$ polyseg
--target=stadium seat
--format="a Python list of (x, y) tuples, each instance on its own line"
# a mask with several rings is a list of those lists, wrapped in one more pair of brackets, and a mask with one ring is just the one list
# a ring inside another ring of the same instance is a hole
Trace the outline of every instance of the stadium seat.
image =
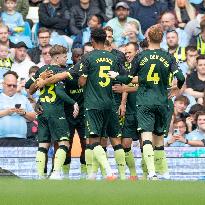
[(33, 48), (33, 45), (31, 40), (30, 37), (23, 35), (16, 35), (14, 36), (10, 36), (10, 41), (14, 43), (14, 44), (18, 44), (16, 43), (23, 41), (21, 42), (25, 42), (26, 46), (30, 49)]
[(34, 24), (39, 22), (39, 17), (38, 13), (39, 7), (31, 7), (30, 5), (29, 9), (26, 19), (31, 19), (32, 20)]

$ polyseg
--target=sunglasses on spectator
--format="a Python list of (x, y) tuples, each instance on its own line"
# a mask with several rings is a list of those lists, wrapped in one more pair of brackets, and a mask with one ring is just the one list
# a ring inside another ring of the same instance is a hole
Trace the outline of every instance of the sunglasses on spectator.
[(5, 83), (6, 86), (10, 88), (13, 87), (13, 88), (17, 88), (17, 85), (15, 84), (7, 84)]

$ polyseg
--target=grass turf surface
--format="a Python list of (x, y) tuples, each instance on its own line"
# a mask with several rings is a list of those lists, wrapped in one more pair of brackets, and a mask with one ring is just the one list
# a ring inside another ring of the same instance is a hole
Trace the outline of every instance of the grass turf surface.
[(144, 205), (150, 204), (155, 205), (166, 205), (170, 204), (175, 205), (198, 205), (205, 204), (205, 183), (202, 181), (194, 181), (190, 182), (180, 181), (139, 181), (135, 182), (127, 181), (117, 181), (113, 182), (99, 181), (85, 181), (81, 180), (77, 181), (63, 180), (64, 181), (40, 180), (32, 180), (10, 179), (2, 177), (0, 179), (0, 205), (74, 205), (133, 205), (131, 204)]

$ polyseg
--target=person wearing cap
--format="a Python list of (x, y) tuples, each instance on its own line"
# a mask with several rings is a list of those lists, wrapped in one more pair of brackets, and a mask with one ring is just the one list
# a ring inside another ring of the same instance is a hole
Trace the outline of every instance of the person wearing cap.
[(23, 42), (19, 42), (13, 47), (15, 47), (14, 62), (11, 68), (11, 70), (16, 72), (18, 74), (19, 78), (25, 78), (26, 80), (29, 79), (29, 71), (30, 67), (34, 66), (35, 65), (32, 61), (27, 58), (27, 49), (28, 49), (25, 43)]
[(140, 34), (141, 32), (141, 26), (139, 21), (133, 18), (129, 17), (129, 7), (127, 3), (125, 2), (120, 2), (116, 4), (115, 9), (116, 17), (108, 21), (108, 24), (107, 22), (106, 26), (110, 26), (113, 30), (113, 34), (114, 42), (116, 42), (122, 37), (125, 27), (126, 23), (132, 21), (136, 22), (138, 24), (139, 32)]

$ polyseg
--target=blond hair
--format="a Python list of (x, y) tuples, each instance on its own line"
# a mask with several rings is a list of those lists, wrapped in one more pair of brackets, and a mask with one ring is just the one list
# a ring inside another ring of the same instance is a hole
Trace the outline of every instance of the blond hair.
[[(196, 11), (194, 7), (192, 6), (188, 0), (185, 0), (185, 8), (187, 12), (190, 19), (191, 20), (193, 20), (196, 16)], [(175, 0), (175, 11), (178, 22), (181, 23), (182, 21), (180, 9), (177, 4), (177, 0)]]

